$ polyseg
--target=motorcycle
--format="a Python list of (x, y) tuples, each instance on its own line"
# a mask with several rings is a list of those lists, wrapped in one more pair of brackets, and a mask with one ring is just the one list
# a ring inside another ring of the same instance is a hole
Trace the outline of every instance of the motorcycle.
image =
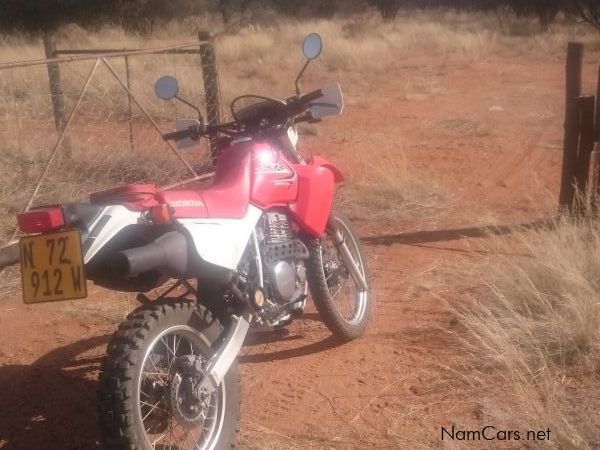
[[(316, 155), (306, 161), (297, 149), (297, 123), (313, 123), (342, 112), (343, 100), (339, 83), (301, 95), (298, 82), (310, 62), (318, 58), (323, 48), (319, 34), (309, 34), (302, 47), (307, 60), (296, 80), (296, 94), (284, 101), (259, 95), (242, 95), (231, 103), (232, 122), (206, 125), (197, 107), (180, 97), (177, 79), (167, 76), (159, 78), (154, 89), (161, 100), (179, 100), (198, 110), (199, 120), (179, 121), (177, 131), (165, 134), (163, 139), (177, 141), (182, 149), (204, 138), (218, 137), (214, 181), (206, 188), (161, 190), (150, 184), (127, 185), (90, 195), (90, 202), (38, 207), (18, 215), (19, 228), (26, 234), (19, 242), (24, 300), (27, 304), (87, 297), (86, 279), (110, 289), (137, 293), (142, 305), (127, 316), (109, 342), (99, 375), (98, 402), (103, 445), (116, 449), (229, 449), (236, 437), (240, 397), (236, 359), (251, 326), (282, 328), (303, 313), (310, 292), (324, 324), (341, 340), (352, 340), (364, 334), (372, 307), (366, 257), (348, 220), (333, 210), (335, 185), (345, 181), (340, 171), (324, 158)], [(165, 291), (153, 300), (144, 294), (162, 287)]]

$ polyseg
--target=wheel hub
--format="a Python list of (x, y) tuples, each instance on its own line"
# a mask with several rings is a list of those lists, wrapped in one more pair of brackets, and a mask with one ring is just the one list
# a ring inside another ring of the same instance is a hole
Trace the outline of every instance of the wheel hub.
[(209, 405), (210, 396), (200, 388), (203, 375), (203, 366), (201, 358), (193, 355), (182, 356), (176, 359), (174, 366), (174, 372), (171, 377), (170, 396), (171, 409), (176, 420), (184, 427), (189, 428), (201, 423), (206, 417), (206, 412)]

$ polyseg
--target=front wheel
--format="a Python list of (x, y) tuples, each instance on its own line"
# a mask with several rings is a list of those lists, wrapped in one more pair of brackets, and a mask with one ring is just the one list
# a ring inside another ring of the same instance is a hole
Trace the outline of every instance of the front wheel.
[[(346, 218), (341, 215), (337, 214), (331, 216), (327, 232), (321, 239), (310, 241), (310, 259), (307, 271), (310, 290), (315, 302), (316, 307), (323, 321), (333, 334), (344, 340), (352, 340), (362, 335), (366, 329), (371, 313), (372, 303), (366, 258), (360, 247), (359, 239)], [(341, 233), (357, 268), (367, 283), (367, 290), (360, 288), (350, 274), (350, 270), (346, 267), (335, 244), (333, 234), (336, 229)]]
[(210, 348), (223, 329), (220, 323), (205, 310), (191, 302), (173, 300), (138, 308), (121, 325), (109, 343), (106, 357), (101, 369), (98, 393), (99, 397), (100, 423), (105, 449), (137, 449), (141, 450), (160, 449), (197, 450), (230, 448), (236, 432), (240, 400), (236, 365), (232, 366), (219, 387), (211, 393), (200, 390), (201, 368), (211, 353)]

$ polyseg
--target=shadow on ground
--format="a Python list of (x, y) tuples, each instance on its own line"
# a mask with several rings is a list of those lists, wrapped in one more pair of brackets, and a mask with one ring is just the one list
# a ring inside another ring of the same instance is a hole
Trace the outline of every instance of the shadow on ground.
[[(103, 352), (111, 335), (104, 335), (85, 339), (53, 350), (30, 365), (7, 365), (0, 367), (0, 449), (34, 449), (38, 450), (53, 449), (77, 450), (100, 449), (96, 400), (97, 377), (102, 357), (85, 357), (86, 353), (98, 348)], [(239, 356), (240, 363), (256, 363), (297, 357), (325, 350), (339, 344), (332, 336), (321, 341), (295, 348), (256, 355)], [(273, 342), (302, 340), (304, 336), (290, 333), (286, 329), (273, 331), (254, 332), (248, 336), (247, 347)], [(318, 320), (317, 314), (307, 314), (305, 320)]]
[(385, 235), (367, 236), (360, 238), (364, 243), (370, 245), (386, 245), (401, 244), (412, 245), (457, 240), (469, 238), (483, 238), (495, 235), (505, 235), (520, 231), (533, 230), (547, 228), (552, 226), (555, 219), (549, 218), (525, 223), (509, 225), (493, 225), (452, 229), (423, 231)]
[(63, 449), (78, 450), (99, 448), (96, 409), (96, 381), (100, 358), (78, 358), (82, 353), (100, 346), (105, 347), (109, 336), (97, 336), (54, 350), (41, 358), (31, 365), (7, 365), (0, 367), (0, 448), (13, 449)]

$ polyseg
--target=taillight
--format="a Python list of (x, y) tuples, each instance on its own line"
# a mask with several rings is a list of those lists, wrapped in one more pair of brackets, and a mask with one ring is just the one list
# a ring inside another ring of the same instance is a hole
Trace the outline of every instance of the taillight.
[(53, 206), (51, 207), (47, 207), (37, 208), (17, 215), (17, 220), (20, 230), (26, 233), (36, 233), (54, 230), (66, 226), (62, 209), (58, 206)]

